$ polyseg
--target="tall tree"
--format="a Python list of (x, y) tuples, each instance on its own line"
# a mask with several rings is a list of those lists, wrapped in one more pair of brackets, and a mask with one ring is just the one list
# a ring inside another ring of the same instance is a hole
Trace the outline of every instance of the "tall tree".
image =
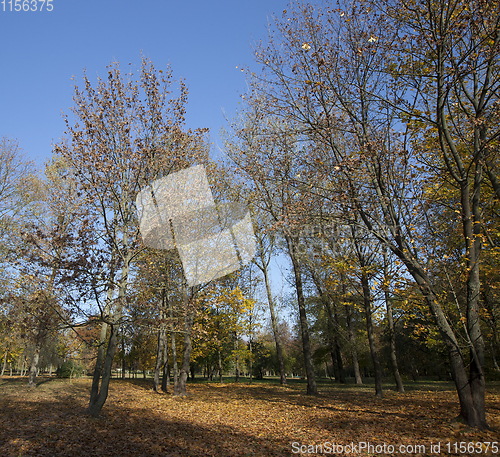
[[(498, 103), (499, 3), (452, 1), (386, 2), (382, 9), (374, 2), (361, 1), (321, 9), (306, 4), (298, 5), (275, 21), (268, 42), (256, 49), (256, 59), (264, 68), (264, 73), (247, 98), (265, 100), (267, 114), (284, 118), (310, 147), (305, 161), (316, 177), (314, 181), (296, 180), (296, 187), (312, 184), (312, 192), (343, 205), (346, 223), (357, 224), (369, 232), (401, 259), (418, 286), (436, 320), (447, 349), (461, 407), (460, 416), (469, 425), (486, 428), (484, 401), (484, 346), (479, 323), (479, 255), (481, 248), (481, 190), (486, 163), (493, 162), (498, 132)], [(425, 223), (425, 199), (421, 199), (423, 182), (432, 178), (438, 170), (447, 174), (461, 196), (458, 209), (462, 216), (463, 249), (467, 263), (466, 328), (471, 360), (470, 371), (458, 337), (448, 319), (426, 264), (432, 251), (418, 235), (418, 226)], [(422, 139), (434, 135), (438, 147), (431, 149)]]
[(280, 231), (286, 243), (286, 250), (293, 267), (305, 366), (308, 381), (307, 390), (308, 394), (315, 395), (317, 391), (304, 295), (300, 253), (298, 249), (299, 239), (299, 229), (302, 219), (306, 217), (307, 195), (291, 188), (290, 183), (296, 175), (300, 175), (300, 150), (294, 142), (294, 135), (287, 124), (276, 118), (270, 118), (265, 115), (261, 105), (262, 99), (255, 98), (248, 108), (241, 123), (237, 121), (231, 126), (235, 134), (234, 141), (229, 140), (226, 145), (228, 155), (235, 165), (240, 175), (251, 184), (252, 195), (254, 196), (253, 205), (266, 214), (272, 222), (271, 229)]
[[(141, 67), (137, 75), (131, 70), (123, 76), (117, 62), (108, 67), (106, 78), (98, 78), (95, 88), (85, 73), (83, 90), (75, 85), (73, 120), (65, 117), (67, 140), (56, 145), (56, 152), (65, 158), (75, 170), (89, 204), (99, 216), (99, 225), (96, 235), (100, 240), (99, 248), (104, 251), (100, 277), (93, 279), (93, 285), (100, 285), (95, 294), (95, 300), (100, 303), (99, 315), (102, 320), (101, 339), (89, 404), (89, 413), (95, 417), (99, 414), (107, 397), (113, 359), (117, 342), (117, 333), (122, 317), (126, 311), (127, 289), (134, 260), (142, 248), (138, 241), (139, 230), (135, 205), (135, 198), (139, 191), (157, 178), (186, 167), (202, 155), (199, 148), (201, 135), (183, 131), (187, 89), (184, 83), (180, 81), (180, 94), (175, 96), (171, 89), (173, 78), (171, 70), (157, 71), (151, 62), (143, 56)], [(109, 335), (105, 355), (104, 350), (106, 335)]]

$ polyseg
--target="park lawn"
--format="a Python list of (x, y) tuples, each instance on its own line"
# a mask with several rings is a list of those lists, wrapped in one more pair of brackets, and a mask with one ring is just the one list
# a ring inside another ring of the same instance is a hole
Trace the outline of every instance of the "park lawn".
[[(40, 378), (38, 388), (31, 390), (25, 385), (27, 379), (0, 377), (0, 456), (123, 456), (282, 456), (295, 455), (299, 445), (315, 445), (329, 442), (343, 445), (367, 442), (373, 445), (400, 446), (426, 445), (426, 453), (410, 453), (406, 455), (430, 455), (430, 445), (441, 442), (441, 455), (478, 455), (447, 452), (446, 442), (500, 442), (500, 434), (495, 430), (482, 432), (470, 429), (454, 421), (458, 408), (456, 393), (448, 387), (429, 391), (426, 385), (415, 388), (404, 394), (386, 390), (384, 399), (376, 399), (371, 388), (354, 386), (340, 387), (321, 385), (318, 397), (305, 396), (305, 384), (293, 384), (286, 388), (275, 384), (188, 383), (189, 396), (177, 399), (170, 394), (157, 394), (152, 391), (150, 381), (112, 380), (109, 396), (99, 419), (85, 415), (91, 381), (87, 379), (67, 380)], [(487, 395), (487, 409), (489, 424), (496, 429), (500, 430), (500, 387), (489, 387)], [(339, 455), (374, 455), (366, 452)], [(385, 453), (375, 455), (393, 455)]]

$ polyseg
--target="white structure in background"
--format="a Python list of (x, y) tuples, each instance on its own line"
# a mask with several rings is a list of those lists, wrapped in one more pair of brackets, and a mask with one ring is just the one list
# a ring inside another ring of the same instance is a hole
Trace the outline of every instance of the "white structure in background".
[(216, 205), (211, 192), (204, 167), (199, 165), (172, 174), (155, 181), (137, 195), (136, 204), (139, 213), (140, 229), (145, 244), (156, 249), (178, 249), (186, 278), (190, 286), (204, 283), (226, 275), (249, 263), (255, 254), (256, 246), (249, 210), (244, 205), (233, 203)]

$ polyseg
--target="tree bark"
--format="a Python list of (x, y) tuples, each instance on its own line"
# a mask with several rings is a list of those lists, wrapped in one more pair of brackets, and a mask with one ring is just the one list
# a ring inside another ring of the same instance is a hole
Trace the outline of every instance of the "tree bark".
[(157, 349), (155, 369), (154, 375), (153, 388), (154, 392), (159, 392), (160, 388), (160, 372), (165, 363), (163, 359), (164, 355), (166, 343), (165, 303), (166, 297), (166, 292), (164, 287), (162, 293), (162, 301), (160, 309), (160, 327), (158, 331)]
[(270, 312), (271, 321), (276, 348), (277, 356), (280, 372), (280, 382), (283, 386), (287, 384), (285, 367), (284, 364), (283, 352), (280, 339), (274, 304), (268, 273), (268, 263), (266, 263), (263, 250), (262, 241), (259, 236), (258, 240), (260, 249), (261, 265), (257, 263), (256, 264), (263, 274), (265, 282), (266, 290)]
[(37, 342), (35, 346), (35, 348), (34, 353), (32, 357), (29, 371), (28, 382), (28, 386), (32, 388), (36, 387), (36, 380), (37, 370), (40, 358), (40, 354), (41, 346), (39, 342)]
[(252, 384), (253, 376), (253, 362), (252, 341), (250, 337), (249, 344), (249, 356), (250, 354), (249, 363), (249, 371), (250, 369), (249, 378), (249, 384)]
[(363, 268), (361, 279), (363, 294), (363, 299), (367, 331), (371, 356), (374, 367), (375, 381), (375, 392), (376, 396), (381, 398), (383, 397), (382, 382), (382, 373), (379, 359), (376, 347), (375, 338), (373, 330), (372, 313), (372, 302), (370, 294), (368, 277)]
[(389, 294), (387, 290), (384, 291), (385, 297), (387, 314), (390, 349), (390, 354), (391, 364), (398, 392), (403, 393), (405, 392), (402, 380), (399, 371), (397, 359), (396, 344), (395, 332), (393, 316), (392, 303), (391, 305)]
[(390, 354), (391, 364), (398, 392), (404, 393), (404, 386), (399, 371), (397, 359), (395, 327), (394, 324), (392, 303), (389, 294), (388, 286), (389, 278), (388, 274), (387, 253), (384, 247), (383, 255), (384, 261), (384, 296), (386, 304), (390, 350)]
[(287, 242), (289, 255), (291, 259), (294, 271), (299, 313), (299, 319), (301, 331), (303, 351), (307, 380), (307, 395), (315, 395), (318, 393), (317, 388), (312, 360), (312, 355), (310, 343), (310, 338), (304, 299), (301, 273), (296, 250), (296, 240), (287, 234), (285, 237)]
[(455, 384), (459, 399), (460, 405), (460, 413), (459, 417), (469, 426), (474, 427), (484, 428), (473, 397), (462, 352), (452, 328), (451, 328), (432, 288), (430, 280), (426, 276), (424, 271), (407, 257), (399, 250), (395, 250), (395, 254), (405, 262), (410, 273), (418, 285), (435, 319), (448, 351), (449, 356), (451, 373)]
[(94, 417), (98, 416), (108, 396), (109, 384), (111, 377), (111, 372), (113, 360), (117, 344), (116, 325), (110, 325), (110, 333), (104, 366), (102, 370), (102, 378), (100, 388), (97, 395), (92, 398), (88, 408), (88, 413)]
[[(109, 324), (110, 332), (104, 363), (101, 370), (102, 357), (104, 350), (104, 342), (106, 338), (107, 326), (105, 321), (101, 327), (100, 344), (94, 374), (88, 411), (89, 414), (95, 417), (99, 415), (108, 395), (109, 383), (112, 376), (112, 366), (117, 344), (117, 335), (119, 322), (121, 318), (123, 304), (125, 300), (128, 279), (130, 258), (130, 252), (124, 257), (124, 263), (121, 270), (120, 280), (118, 288), (117, 306), (114, 317), (113, 323)], [(104, 311), (105, 319), (108, 319), (111, 312), (111, 302), (113, 295), (113, 288), (112, 281), (110, 281), (107, 294), (107, 299)], [(127, 246), (127, 237), (125, 232), (123, 243)], [(99, 379), (102, 375), (100, 388), (99, 385)]]
[(162, 366), (164, 366), (163, 356), (165, 343), (165, 339), (166, 331), (165, 324), (162, 322), (158, 331), (157, 351), (155, 368), (153, 384), (153, 390), (158, 393), (160, 389), (160, 371), (162, 370)]
[(121, 378), (124, 379), (125, 379), (126, 375), (126, 371), (125, 354), (125, 344), (123, 328), (122, 329), (121, 336), (121, 340), (122, 360), (122, 369)]
[(223, 382), (222, 373), (222, 366), (221, 347), (220, 342), (219, 340), (218, 349), (218, 365), (219, 377), (219, 381), (222, 385)]
[(172, 350), (172, 364), (173, 378), (173, 382), (174, 394), (178, 389), (178, 366), (177, 362), (176, 341), (176, 337), (174, 324), (173, 307), (171, 300), (168, 300), (168, 305), (170, 321), (171, 346)]
[(353, 366), (354, 373), (355, 377), (355, 382), (360, 385), (363, 383), (362, 378), (360, 372), (358, 359), (357, 354), (356, 345), (356, 341), (353, 329), (352, 322), (352, 316), (351, 305), (347, 304), (345, 306), (348, 331), (348, 335), (350, 344), (350, 349)]
[(1, 374), (0, 376), (4, 377), (4, 373), (5, 371), (7, 362), (7, 358), (9, 347), (8, 345), (5, 351), (3, 363)]
[(238, 343), (239, 345), (238, 336), (235, 331), (234, 337), (234, 341), (235, 359), (235, 382), (238, 383), (239, 381), (240, 376), (239, 361), (239, 350)]
[(190, 360), (192, 349), (191, 335), (194, 317), (190, 302), (188, 298), (187, 284), (184, 277), (182, 285), (182, 294), (185, 314), (184, 325), (184, 342), (183, 357), (179, 379), (178, 388), (176, 392), (174, 388), (174, 395), (185, 396), (186, 394), (186, 383), (188, 378), (190, 365)]

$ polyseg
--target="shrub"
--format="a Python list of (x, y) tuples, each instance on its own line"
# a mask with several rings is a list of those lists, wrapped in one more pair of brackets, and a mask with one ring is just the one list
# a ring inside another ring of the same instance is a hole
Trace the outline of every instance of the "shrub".
[(79, 365), (72, 361), (67, 361), (57, 368), (56, 376), (62, 378), (67, 378), (80, 377), (82, 374), (84, 369), (83, 366)]

